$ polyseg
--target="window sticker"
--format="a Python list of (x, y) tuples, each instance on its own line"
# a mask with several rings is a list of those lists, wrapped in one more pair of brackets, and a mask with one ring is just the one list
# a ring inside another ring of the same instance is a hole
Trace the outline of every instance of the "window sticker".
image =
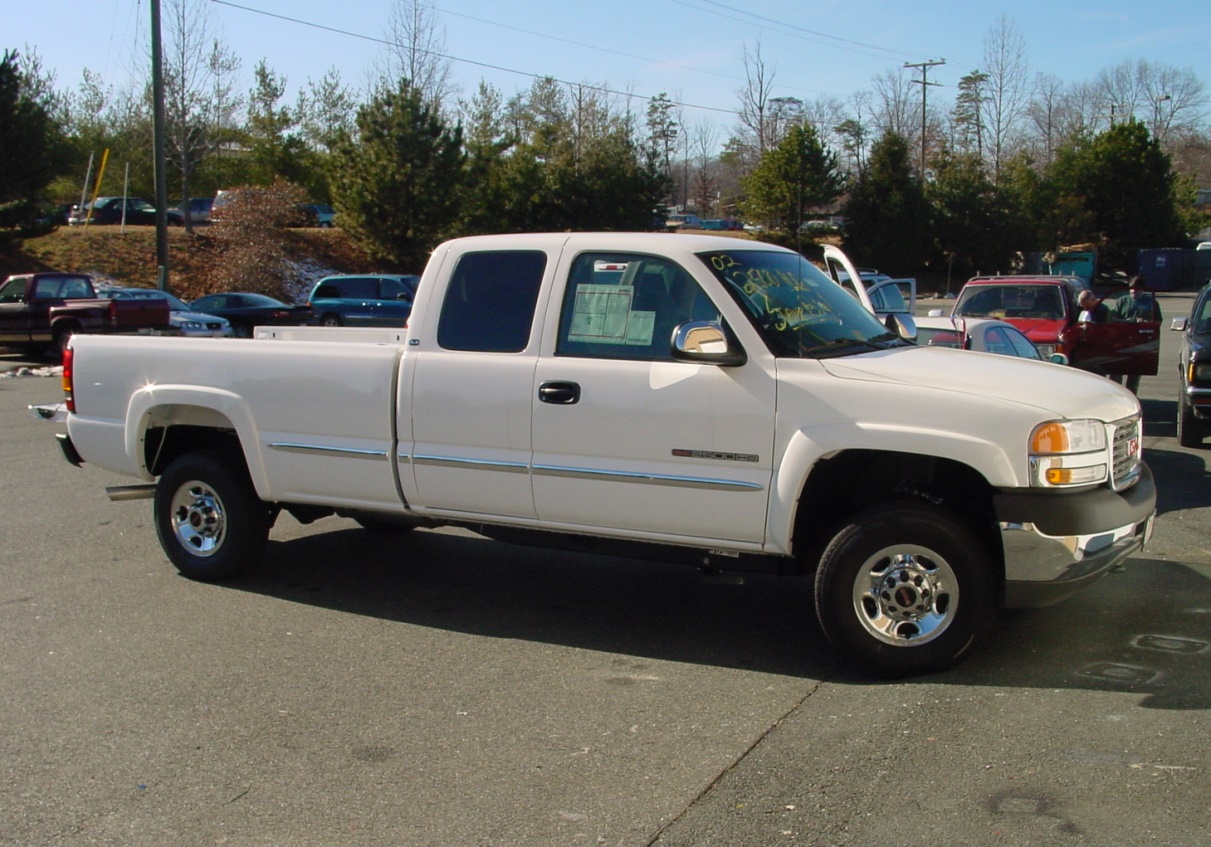
[(655, 316), (653, 312), (636, 312), (631, 310), (634, 292), (633, 286), (587, 284), (577, 285), (571, 323), (568, 333), (568, 341), (574, 342), (606, 344), (641, 345), (651, 344)]

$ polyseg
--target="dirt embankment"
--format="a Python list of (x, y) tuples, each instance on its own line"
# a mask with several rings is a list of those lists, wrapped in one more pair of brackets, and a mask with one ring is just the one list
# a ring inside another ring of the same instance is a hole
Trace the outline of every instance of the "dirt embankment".
[[(158, 279), (154, 227), (109, 226), (65, 227), (48, 235), (28, 240), (14, 248), (0, 250), (0, 279), (14, 273), (49, 270), (80, 271), (111, 279), (122, 285), (154, 287)], [(289, 229), (290, 266), (282, 270), (284, 277), (294, 276), (301, 281), (330, 273), (356, 273), (386, 270), (355, 246), (341, 229)], [(169, 288), (186, 300), (206, 293), (215, 263), (224, 261), (219, 243), (204, 226), (191, 234), (177, 228), (169, 229)]]

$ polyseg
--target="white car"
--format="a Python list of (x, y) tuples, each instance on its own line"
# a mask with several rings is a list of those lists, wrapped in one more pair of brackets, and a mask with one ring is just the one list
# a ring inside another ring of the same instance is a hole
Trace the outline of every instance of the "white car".
[(130, 288), (110, 288), (98, 291), (99, 296), (112, 299), (164, 299), (168, 301), (170, 312), (170, 325), (179, 331), (182, 336), (195, 337), (231, 337), (235, 334), (229, 321), (225, 318), (193, 310), (191, 306), (167, 292), (156, 289)]
[(993, 319), (931, 316), (915, 318), (918, 333), (917, 344), (921, 346), (948, 347), (1035, 359), (1043, 359), (1036, 347), (1020, 330), (1006, 322)]

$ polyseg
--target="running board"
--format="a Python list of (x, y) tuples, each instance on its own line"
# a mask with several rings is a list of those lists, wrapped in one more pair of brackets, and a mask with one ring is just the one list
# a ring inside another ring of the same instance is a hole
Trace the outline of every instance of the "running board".
[(110, 500), (115, 502), (122, 501), (144, 499), (153, 499), (156, 489), (156, 483), (106, 487), (105, 491)]

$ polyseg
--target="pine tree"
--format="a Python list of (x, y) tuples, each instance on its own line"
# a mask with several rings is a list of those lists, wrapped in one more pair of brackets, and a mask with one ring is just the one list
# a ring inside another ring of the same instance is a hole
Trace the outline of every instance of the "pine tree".
[(357, 118), (357, 138), (340, 146), (334, 156), (333, 196), (343, 226), (371, 254), (405, 269), (418, 269), (434, 246), (451, 233), (458, 215), (458, 200), (465, 169), (460, 127), (449, 128), (433, 104), (426, 104), (421, 92), (402, 82), (396, 90), (382, 93), (360, 109)]
[(931, 217), (929, 205), (919, 181), (914, 175), (907, 141), (899, 134), (888, 132), (873, 146), (867, 169), (854, 185), (844, 211), (846, 219), (845, 247), (851, 258), (863, 265), (873, 265), (889, 273), (904, 273), (918, 268), (928, 256), (931, 248)]
[(792, 127), (777, 146), (763, 156), (754, 171), (741, 180), (746, 199), (742, 203), (743, 212), (749, 219), (767, 222), (773, 228), (797, 233), (811, 208), (832, 203), (841, 193), (843, 186), (835, 155), (825, 148), (811, 124), (799, 123)]

